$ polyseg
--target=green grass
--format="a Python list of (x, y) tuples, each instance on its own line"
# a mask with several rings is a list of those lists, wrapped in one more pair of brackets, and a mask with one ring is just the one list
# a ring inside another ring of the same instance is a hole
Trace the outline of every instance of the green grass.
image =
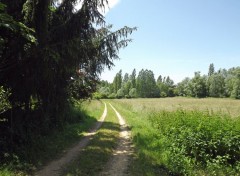
[(147, 113), (137, 112), (136, 112), (132, 110), (132, 106), (127, 106), (129, 105), (125, 102), (123, 103), (119, 103), (118, 100), (111, 100), (111, 103), (118, 111), (126, 121), (130, 128), (133, 141), (136, 148), (136, 150), (132, 161), (129, 166), (131, 175), (138, 176), (167, 175), (168, 173), (167, 169), (164, 168), (164, 166), (160, 166), (156, 159), (155, 161), (154, 158), (158, 156), (159, 156), (158, 152), (155, 147), (155, 142), (158, 136), (157, 133), (156, 129), (152, 128), (151, 124), (148, 120), (148, 118)]
[(164, 110), (169, 111), (174, 111), (178, 109), (193, 110), (208, 111), (225, 113), (228, 114), (233, 117), (239, 117), (240, 115), (240, 101), (238, 100), (226, 98), (202, 98), (204, 99), (194, 98), (175, 97), (173, 98), (148, 98), (142, 99), (144, 98), (134, 99), (120, 99), (114, 100), (115, 102), (127, 104), (125, 105), (130, 106), (133, 108), (131, 110), (135, 112), (139, 112), (141, 111), (145, 113), (147, 112)]
[[(168, 99), (143, 99), (121, 100), (111, 100), (111, 102), (118, 110), (127, 121), (131, 128), (133, 141), (136, 147), (136, 152), (135, 161), (132, 163), (131, 170), (132, 175), (192, 175), (238, 175), (240, 172), (240, 118), (237, 117), (235, 108), (229, 108), (228, 112), (220, 110), (225, 107), (223, 102), (227, 102), (235, 107), (240, 102), (229, 99), (208, 99), (170, 98)], [(177, 103), (182, 103), (177, 107), (172, 105)], [(205, 104), (201, 104), (204, 100)], [(207, 109), (203, 107), (208, 106)]]
[(78, 158), (73, 162), (68, 165), (62, 174), (62, 175), (73, 176), (82, 175), (80, 176), (89, 175), (98, 175), (103, 169), (103, 168), (111, 156), (114, 148), (116, 147), (119, 137), (119, 133), (120, 127), (115, 113), (109, 105), (108, 106), (108, 111), (107, 116), (100, 129), (94, 137), (90, 142), (88, 146), (83, 150)]
[[(239, 175), (240, 171), (240, 101), (229, 99), (216, 99), (212, 98), (206, 99), (182, 98), (167, 98), (163, 99), (138, 99), (108, 100), (120, 113), (125, 118), (131, 129), (133, 141), (136, 149), (134, 157), (129, 166), (131, 175), (147, 175), (147, 176), (160, 175)], [(6, 155), (7, 160), (12, 162), (0, 166), (0, 175), (25, 175), (45, 164), (50, 160), (59, 156), (65, 150), (70, 147), (78, 141), (92, 124), (101, 116), (104, 107), (102, 102), (98, 101), (86, 102), (80, 106), (84, 108), (80, 111), (77, 109), (69, 114), (73, 116), (73, 121), (78, 115), (82, 122), (75, 124), (69, 124), (64, 126), (63, 130), (53, 132), (49, 135), (44, 137), (38, 137), (35, 143), (25, 149), (18, 149), (23, 150), (22, 155)], [(119, 137), (119, 127), (116, 116), (112, 109), (108, 105), (108, 115), (102, 127), (90, 143), (75, 162), (71, 163), (63, 173), (63, 175), (96, 175), (101, 172), (104, 166), (110, 157)]]
[(237, 175), (240, 171), (239, 169), (240, 165), (239, 161), (240, 157), (240, 152), (239, 148), (240, 144), (240, 119), (233, 119), (230, 117), (219, 114), (211, 114), (204, 112), (179, 110), (175, 112), (167, 112), (165, 111), (149, 115), (149, 121), (151, 121), (153, 129), (157, 129), (159, 135), (158, 139), (159, 143), (157, 144), (158, 148), (160, 162), (162, 163), (174, 173), (181, 174), (196, 175), (200, 175), (200, 171), (210, 175)]
[(11, 176), (14, 174), (12, 172), (8, 167), (4, 166), (5, 167), (1, 167), (0, 170), (0, 175), (3, 176)]
[(58, 157), (68, 148), (72, 146), (81, 139), (84, 134), (97, 120), (101, 116), (103, 112), (104, 106), (102, 102), (93, 100), (91, 103), (87, 102), (77, 104), (75, 108), (69, 113), (69, 117), (72, 121), (76, 121), (75, 123), (65, 124), (61, 130), (54, 130), (51, 134), (44, 136), (35, 136), (36, 140), (29, 145), (24, 148), (19, 148), (20, 153), (16, 154), (6, 154), (6, 161), (8, 162), (3, 163), (0, 167), (0, 175), (9, 175), (7, 176), (16, 175), (26, 175), (30, 174), (35, 170), (40, 167), (44, 165), (49, 161)]

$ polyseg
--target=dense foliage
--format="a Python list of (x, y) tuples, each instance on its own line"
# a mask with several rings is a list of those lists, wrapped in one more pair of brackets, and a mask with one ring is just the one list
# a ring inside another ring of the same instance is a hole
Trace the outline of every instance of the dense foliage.
[[(34, 137), (41, 135), (48, 135), (50, 130), (61, 127), (65, 122), (72, 121), (68, 114), (71, 109), (72, 98), (81, 99), (90, 97), (92, 92), (96, 91), (96, 85), (99, 80), (98, 76), (102, 72), (105, 67), (110, 68), (113, 66), (113, 61), (118, 58), (118, 53), (119, 49), (126, 46), (131, 40), (126, 37), (136, 28), (124, 27), (116, 31), (111, 31), (111, 25), (107, 25), (103, 16), (99, 11), (107, 7), (107, 0), (61, 0), (2, 0), (0, 3), (0, 106), (0, 161), (4, 161), (4, 153), (17, 151), (21, 146), (30, 145)], [(80, 9), (75, 8), (77, 4), (81, 4)]]
[(162, 157), (162, 161), (172, 172), (190, 175), (196, 175), (201, 173), (201, 170), (212, 175), (235, 175), (240, 172), (240, 129), (240, 125), (239, 118), (235, 119), (219, 114), (212, 114), (195, 111), (189, 112), (181, 110), (174, 112), (168, 112), (164, 111), (159, 113), (154, 113), (148, 116), (150, 121), (151, 121), (154, 128), (158, 129), (159, 135), (159, 151)]
[(184, 96), (201, 98), (208, 97), (229, 97), (237, 99), (240, 99), (240, 67), (231, 68), (228, 70), (224, 69), (220, 69), (217, 71), (214, 70), (214, 64), (210, 64), (209, 69), (208, 75), (204, 75), (202, 76), (200, 72), (195, 72), (194, 77), (192, 78), (186, 78), (177, 84), (174, 84), (173, 80), (169, 76), (165, 77), (159, 76), (155, 81), (154, 74), (151, 70), (146, 70), (142, 69), (137, 76), (135, 68), (132, 75), (125, 74), (124, 79), (122, 76), (122, 71), (118, 72), (114, 78), (113, 83), (109, 83), (103, 80), (99, 86), (98, 91), (95, 95), (96, 98), (120, 98), (124, 97), (128, 98), (139, 97), (143, 98), (162, 97)]

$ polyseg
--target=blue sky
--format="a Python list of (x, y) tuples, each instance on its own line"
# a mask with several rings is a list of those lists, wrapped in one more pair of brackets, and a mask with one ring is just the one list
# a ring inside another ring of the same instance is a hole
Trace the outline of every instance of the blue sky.
[(153, 71), (156, 79), (160, 75), (165, 76), (169, 76), (175, 83), (179, 82), (186, 77), (193, 77), (195, 71), (199, 71), (203, 74), (207, 74), (210, 63), (214, 63), (215, 69), (223, 68), (227, 69), (233, 67), (240, 66), (240, 0), (148, 0), (112, 0), (115, 1), (106, 15), (106, 20), (109, 24), (113, 24), (115, 30), (124, 26), (135, 27), (139, 29), (130, 36), (133, 40), (127, 48), (120, 50), (119, 55), (121, 59), (114, 62), (116, 66), (109, 70), (105, 69), (100, 78), (112, 82), (115, 75), (121, 68), (124, 73), (131, 73), (134, 68), (139, 72), (142, 69), (148, 69)]

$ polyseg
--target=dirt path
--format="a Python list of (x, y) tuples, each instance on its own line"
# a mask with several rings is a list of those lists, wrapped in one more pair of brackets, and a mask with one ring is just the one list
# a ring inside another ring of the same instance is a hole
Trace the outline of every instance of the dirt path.
[(122, 117), (112, 105), (110, 103), (110, 105), (115, 112), (118, 118), (120, 126), (120, 139), (117, 147), (113, 154), (112, 158), (109, 161), (106, 165), (103, 172), (98, 175), (102, 176), (124, 176), (129, 175), (128, 170), (129, 162), (133, 153), (133, 147), (130, 138), (130, 131), (125, 121)]
[(86, 146), (96, 133), (96, 132), (101, 126), (107, 114), (107, 107), (105, 102), (105, 108), (103, 113), (100, 119), (99, 120), (92, 129), (89, 130), (89, 131), (78, 144), (69, 150), (59, 159), (54, 160), (42, 169), (35, 173), (34, 175), (39, 176), (55, 176), (59, 175), (61, 170), (63, 167), (64, 166), (76, 158), (81, 150)]

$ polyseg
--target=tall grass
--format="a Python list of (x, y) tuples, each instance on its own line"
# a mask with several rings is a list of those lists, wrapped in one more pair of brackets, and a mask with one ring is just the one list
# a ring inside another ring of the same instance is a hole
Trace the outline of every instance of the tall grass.
[(138, 112), (140, 111), (149, 112), (163, 110), (170, 111), (174, 111), (178, 109), (191, 110), (195, 110), (213, 112), (219, 112), (227, 114), (233, 117), (237, 117), (240, 116), (240, 101), (238, 100), (226, 98), (202, 98), (204, 99), (194, 98), (174, 97), (172, 98), (150, 98), (142, 99), (144, 98), (136, 99), (122, 99), (114, 100), (115, 102), (124, 103), (124, 104), (132, 107), (132, 111)]
[(79, 103), (81, 102), (76, 102), (74, 107), (67, 113), (67, 118), (69, 119), (69, 123), (63, 125), (61, 129), (55, 130), (48, 134), (35, 136), (32, 136), (33, 140), (29, 141), (29, 144), (24, 147), (18, 148), (18, 153), (6, 153), (4, 160), (0, 161), (0, 175), (24, 175), (31, 174), (35, 170), (40, 167), (44, 165), (50, 160), (54, 159), (60, 156), (62, 152), (76, 143), (84, 134), (97, 120), (101, 115), (103, 111), (104, 107), (102, 102), (98, 101), (93, 101), (91, 103), (87, 102)]
[[(169, 110), (164, 110), (161, 106), (158, 110), (156, 104), (161, 104), (159, 99), (137, 99), (133, 100), (112, 100), (114, 105), (126, 119), (132, 130), (132, 137), (137, 149), (136, 154), (137, 162), (133, 163), (132, 171), (133, 175), (207, 175), (239, 175), (240, 171), (240, 117), (232, 118), (232, 112), (228, 113), (224, 111), (219, 112), (223, 105), (217, 109), (214, 105), (218, 104), (219, 99), (211, 99), (212, 106), (208, 106), (209, 111), (206, 109), (196, 108), (192, 109), (188, 107), (182, 106)], [(169, 104), (165, 107), (175, 104), (168, 99)], [(193, 107), (196, 99), (191, 99)], [(181, 102), (190, 100), (181, 99)], [(214, 104), (213, 100), (217, 101)], [(170, 99), (173, 101), (177, 99)], [(233, 101), (228, 99), (226, 101)], [(234, 101), (234, 103), (239, 103)]]
[(156, 175), (167, 175), (168, 171), (157, 161), (160, 156), (158, 150), (156, 147), (158, 142), (158, 134), (157, 129), (152, 128), (151, 123), (148, 119), (148, 114), (143, 111), (136, 112), (132, 109), (134, 108), (132, 105), (125, 102), (123, 103), (116, 100), (111, 100), (111, 104), (117, 109), (126, 121), (129, 126), (131, 130), (132, 139), (136, 149), (134, 158), (130, 166), (129, 165), (130, 171), (130, 175), (141, 176), (149, 175), (147, 176)]
[(159, 144), (158, 144), (161, 162), (170, 170), (174, 173), (188, 174), (192, 175), (199, 174), (202, 172), (212, 175), (237, 175), (240, 171), (240, 119), (233, 119), (228, 116), (215, 113), (211, 114), (204, 112), (179, 110), (175, 112), (169, 112), (165, 111), (149, 115), (149, 120), (152, 124), (152, 127), (158, 130), (159, 138)]

